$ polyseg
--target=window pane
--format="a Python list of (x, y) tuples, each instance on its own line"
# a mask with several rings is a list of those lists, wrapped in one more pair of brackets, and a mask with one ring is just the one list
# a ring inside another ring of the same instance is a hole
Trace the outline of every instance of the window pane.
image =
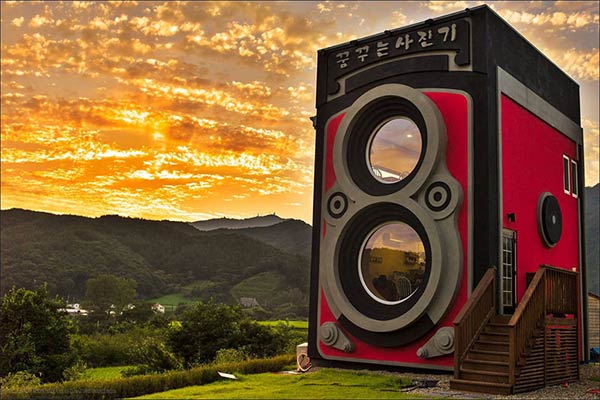
[(409, 297), (424, 284), (424, 277), (426, 265), (426, 257), (422, 240), (414, 229), (407, 224), (400, 222), (393, 222), (381, 226), (368, 237), (363, 246), (359, 267), (361, 281), (368, 294), (376, 300), (385, 304), (397, 304), (405, 300)]
[(572, 160), (571, 166), (572, 166), (571, 178), (572, 182), (572, 193), (575, 197), (576, 196), (578, 195), (578, 181), (577, 164), (576, 162)]
[(569, 160), (567, 157), (563, 157), (563, 170), (564, 190), (565, 192), (569, 193), (570, 189), (569, 174)]
[(371, 174), (380, 182), (390, 184), (398, 182), (404, 179), (413, 171), (417, 164), (422, 150), (421, 134), (416, 124), (410, 119), (403, 117), (397, 117), (386, 122), (376, 130), (372, 138), (368, 152), (368, 163)]

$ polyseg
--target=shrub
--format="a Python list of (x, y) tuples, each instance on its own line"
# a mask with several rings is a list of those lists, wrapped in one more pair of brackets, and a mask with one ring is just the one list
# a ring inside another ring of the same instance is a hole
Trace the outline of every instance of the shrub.
[(230, 349), (222, 349), (217, 352), (214, 363), (217, 364), (221, 364), (235, 362), (240, 362), (244, 361), (248, 359), (248, 355), (244, 351), (236, 349), (228, 348)]
[(169, 330), (168, 343), (174, 353), (181, 357), (188, 366), (196, 364), (208, 363), (214, 360), (217, 351), (221, 349), (238, 347), (237, 343), (240, 337), (240, 323), (242, 316), (240, 308), (221, 304), (216, 304), (211, 301), (207, 303), (201, 302), (184, 311), (181, 317), (181, 328)]
[(218, 371), (226, 371), (234, 373), (251, 374), (281, 371), (286, 366), (294, 362), (295, 357), (289, 356), (281, 356), (275, 358), (254, 360), (238, 363), (231, 363), (205, 366), (183, 371), (175, 371), (162, 374), (147, 375), (124, 378), (70, 382), (40, 385), (36, 387), (12, 388), (8, 390), (1, 390), (0, 399), (29, 399), (33, 398), (48, 399), (83, 398), (92, 400), (99, 399), (107, 400), (133, 397), (175, 389), (187, 386), (207, 384), (219, 380)]
[(65, 381), (73, 381), (81, 379), (84, 375), (87, 368), (87, 366), (84, 361), (78, 360), (75, 364), (68, 368), (63, 372), (63, 377)]
[(0, 379), (0, 386), (4, 389), (20, 388), (23, 387), (40, 385), (41, 381), (39, 377), (26, 371), (19, 371), (12, 373), (8, 373), (6, 377)]
[(124, 334), (111, 335), (107, 334), (100, 334), (96, 335), (82, 335), (73, 339), (73, 346), (78, 352), (82, 360), (88, 365), (92, 367), (99, 367), (117, 365), (122, 365), (130, 363), (130, 351), (133, 344), (128, 335)]
[(78, 352), (81, 359), (90, 367), (97, 367), (132, 364), (140, 364), (149, 363), (143, 352), (139, 351), (141, 344), (152, 339), (163, 343), (161, 338), (165, 335), (162, 330), (149, 327), (142, 327), (130, 326), (129, 331), (123, 333), (107, 334), (84, 335), (74, 336), (73, 341), (73, 346)]
[(146, 337), (139, 343), (135, 345), (131, 351), (131, 358), (142, 365), (126, 370), (124, 376), (138, 375), (156, 372), (161, 373), (169, 370), (180, 369), (182, 365), (178, 358), (168, 349), (162, 339), (154, 337)]
[(0, 305), (0, 377), (12, 372), (25, 371), (38, 375), (45, 383), (63, 380), (63, 371), (77, 361), (76, 355), (72, 351), (70, 341), (72, 326), (65, 312), (58, 311), (66, 304), (60, 297), (50, 297), (45, 284), (34, 291), (14, 288), (1, 298)]

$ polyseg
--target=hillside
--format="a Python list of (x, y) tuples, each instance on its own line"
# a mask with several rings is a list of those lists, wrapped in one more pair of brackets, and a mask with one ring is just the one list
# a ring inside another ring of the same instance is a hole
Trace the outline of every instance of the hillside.
[(221, 234), (227, 232), (233, 232), (250, 237), (292, 254), (298, 254), (310, 258), (312, 238), (312, 230), (311, 226), (302, 221), (298, 220), (289, 219), (271, 226), (246, 228), (233, 230), (229, 229), (220, 229), (209, 232), (212, 234)]
[(220, 229), (239, 229), (271, 226), (279, 223), (285, 221), (285, 220), (274, 214), (261, 216), (245, 219), (239, 219), (223, 218), (192, 222), (191, 225), (201, 231), (210, 231)]
[[(50, 291), (72, 299), (82, 300), (85, 292), (85, 284), (89, 278), (102, 273), (108, 273), (133, 279), (138, 283), (138, 295), (145, 299), (178, 292), (194, 293), (195, 298), (205, 300), (211, 297), (230, 303), (251, 290), (244, 291), (246, 281), (266, 272), (275, 277), (272, 290), (279, 294), (268, 299), (272, 309), (279, 307), (304, 308), (308, 290), (308, 262), (306, 258), (286, 252), (247, 236), (232, 232), (206, 234), (183, 222), (156, 221), (110, 216), (95, 218), (56, 215), (16, 209), (1, 211), (1, 259), (2, 278), (0, 289), (3, 294), (13, 286), (31, 288), (48, 281)], [(296, 304), (300, 292), (302, 304)]]
[(599, 227), (600, 223), (600, 183), (595, 186), (585, 188), (585, 214), (586, 248), (586, 255), (588, 280), (588, 290), (600, 296), (600, 262), (599, 258), (600, 248), (600, 231)]

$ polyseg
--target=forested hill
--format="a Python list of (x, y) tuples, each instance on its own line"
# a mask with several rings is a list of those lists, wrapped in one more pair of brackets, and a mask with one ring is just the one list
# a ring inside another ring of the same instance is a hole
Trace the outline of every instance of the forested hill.
[[(295, 301), (305, 301), (308, 290), (309, 263), (305, 257), (286, 252), (248, 236), (231, 231), (204, 233), (184, 222), (153, 221), (115, 216), (105, 216), (98, 218), (59, 215), (15, 209), (1, 211), (1, 258), (2, 276), (0, 287), (3, 294), (13, 286), (32, 288), (46, 281), (51, 291), (72, 299), (80, 299), (84, 296), (87, 279), (104, 272), (137, 281), (137, 290), (140, 298), (150, 298), (177, 291), (198, 281), (198, 288), (203, 288), (219, 300), (234, 302), (252, 282), (270, 279), (269, 295), (277, 297), (279, 293), (293, 293)], [(289, 301), (283, 298), (271, 299), (271, 304)]]
[(219, 229), (210, 231), (210, 234), (219, 234), (235, 232), (258, 240), (273, 246), (279, 249), (294, 254), (298, 254), (310, 259), (312, 238), (312, 230), (311, 226), (300, 220), (289, 219), (282, 222), (269, 226), (254, 227), (237, 229)]

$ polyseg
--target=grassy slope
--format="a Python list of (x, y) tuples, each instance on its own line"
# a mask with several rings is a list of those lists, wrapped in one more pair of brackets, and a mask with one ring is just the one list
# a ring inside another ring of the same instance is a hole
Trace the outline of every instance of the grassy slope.
[(197, 301), (191, 298), (185, 296), (181, 293), (173, 293), (167, 295), (149, 300), (149, 302), (156, 303), (166, 306), (176, 306), (181, 303), (186, 303), (184, 304), (191, 303)]
[(281, 323), (289, 325), (291, 328), (296, 329), (307, 330), (308, 328), (308, 321), (296, 320), (279, 320), (275, 321), (259, 321), (258, 320), (259, 324), (270, 326), (275, 326)]
[(230, 291), (233, 297), (237, 300), (242, 297), (251, 297), (256, 298), (259, 303), (263, 306), (275, 295), (282, 290), (285, 285), (283, 276), (276, 272), (269, 271), (267, 272), (263, 272), (246, 279), (234, 286)]
[(92, 368), (86, 370), (83, 375), (82, 379), (90, 380), (105, 379), (121, 378), (122, 376), (120, 372), (132, 366), (114, 366), (110, 367), (106, 367)]
[(238, 380), (225, 380), (201, 386), (192, 386), (181, 389), (152, 394), (139, 398), (148, 399), (242, 399), (326, 399), (356, 398), (367, 399), (406, 399), (418, 397), (413, 394), (399, 392), (400, 388), (409, 384), (410, 380), (396, 375), (382, 374), (357, 371), (347, 371), (324, 369), (313, 373), (298, 375), (269, 373), (253, 375), (238, 375)]

